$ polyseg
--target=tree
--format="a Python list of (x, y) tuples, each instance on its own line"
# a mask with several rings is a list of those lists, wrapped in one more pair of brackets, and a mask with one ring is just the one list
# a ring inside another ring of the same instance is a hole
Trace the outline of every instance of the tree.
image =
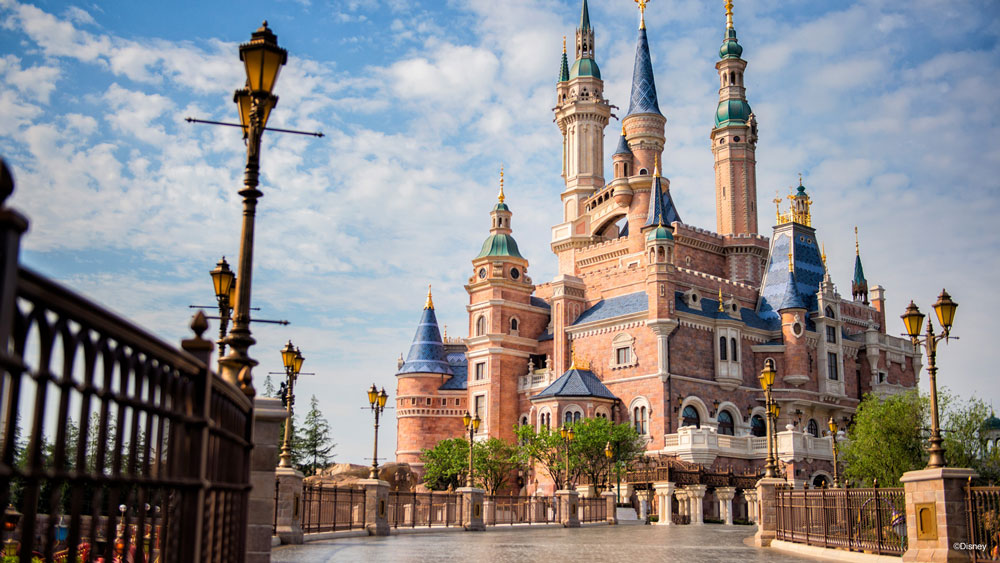
[(521, 448), (521, 456), (531, 463), (540, 465), (554, 482), (557, 489), (563, 488), (563, 482), (565, 467), (565, 453), (563, 441), (558, 430), (554, 431), (544, 426), (537, 431), (531, 425), (517, 425), (514, 430)]
[(430, 490), (444, 490), (450, 488), (454, 489), (464, 485), (467, 476), (469, 449), (467, 440), (460, 438), (453, 438), (440, 441), (432, 448), (422, 450), (421, 459), (424, 463), (424, 483)]
[[(574, 439), (571, 443), (571, 462), (574, 476), (586, 475), (595, 486), (604, 483), (606, 477), (610, 480), (611, 470), (619, 463), (627, 465), (644, 451), (645, 441), (630, 424), (615, 424), (604, 418), (587, 418), (574, 423)], [(608, 459), (605, 449), (610, 445), (612, 457)]]
[(925, 467), (927, 457), (920, 429), (924, 428), (928, 404), (915, 390), (881, 399), (873, 395), (866, 395), (858, 407), (852, 424), (847, 431), (847, 440), (841, 448), (840, 457), (844, 465), (844, 474), (849, 482), (865, 486), (872, 486), (875, 478), (882, 487), (899, 487), (902, 473)]
[(495, 437), (492, 437), (484, 441), (478, 441), (473, 443), (474, 475), (474, 481), (492, 495), (496, 495), (499, 490), (503, 488), (512, 474), (521, 463), (517, 446)]
[(277, 393), (271, 378), (269, 374), (265, 378), (263, 386), (263, 395), (266, 397), (277, 397)]
[(313, 394), (310, 404), (310, 409), (305, 418), (303, 425), (297, 430), (293, 449), (297, 451), (299, 455), (298, 467), (306, 475), (314, 475), (318, 470), (326, 467), (334, 456), (330, 453), (336, 445), (332, 441), (330, 434), (330, 426), (320, 411), (317, 398)]

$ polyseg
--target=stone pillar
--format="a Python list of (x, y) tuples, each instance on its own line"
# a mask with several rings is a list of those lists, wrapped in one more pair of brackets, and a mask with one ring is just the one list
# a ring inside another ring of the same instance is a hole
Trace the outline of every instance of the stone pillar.
[(751, 522), (756, 523), (759, 521), (759, 515), (760, 517), (758, 494), (756, 489), (752, 489), (747, 491), (746, 491), (748, 502), (748, 517)]
[(357, 482), (364, 487), (366, 495), (365, 500), (365, 527), (370, 536), (389, 536), (389, 525), (387, 517), (387, 510), (389, 491), (389, 482), (377, 479), (364, 479)]
[(681, 519), (683, 524), (683, 518), (688, 515), (687, 508), (687, 493), (685, 489), (681, 488), (677, 488), (675, 491), (675, 497), (678, 503), (678, 515)]
[(768, 547), (776, 535), (777, 514), (775, 489), (779, 486), (783, 486), (789, 484), (783, 478), (765, 478), (757, 482), (757, 519), (758, 529), (754, 537), (755, 545), (759, 547)]
[(595, 498), (598, 496), (596, 487), (593, 485), (578, 485), (576, 488), (580, 498)]
[(278, 486), (278, 498), (276, 532), (283, 544), (303, 544), (303, 531), (301, 525), (301, 502), (303, 490), (303, 474), (293, 468), (279, 467), (275, 469)]
[[(907, 550), (902, 557), (902, 561), (936, 562), (969, 561), (969, 552), (954, 549), (955, 544), (971, 542), (967, 521), (964, 488), (970, 477), (976, 477), (977, 473), (970, 469), (960, 468), (929, 468), (905, 473), (900, 480), (904, 486), (906, 504)], [(980, 537), (976, 542), (985, 543)]]
[(671, 482), (655, 484), (655, 489), (657, 494), (657, 498), (659, 502), (658, 509), (659, 516), (658, 525), (672, 525), (672, 499), (674, 492), (675, 484)]
[(608, 524), (613, 525), (617, 525), (616, 502), (616, 494), (612, 491), (604, 491), (600, 496), (604, 498), (606, 502), (606, 511)]
[(560, 520), (564, 527), (580, 527), (578, 512), (578, 493), (574, 490), (558, 490), (555, 494), (559, 501), (560, 505)]
[(692, 485), (689, 488), (693, 503), (692, 509), (693, 513), (691, 520), (692, 524), (700, 525), (704, 523), (703, 518), (704, 511), (703, 500), (707, 489), (707, 485)]
[(482, 531), (485, 529), (483, 504), (485, 490), (473, 487), (463, 487), (456, 490), (457, 493), (461, 494), (463, 498), (462, 502), (463, 512), (462, 518), (463, 526), (466, 531)]
[(278, 398), (269, 398), (258, 395), (254, 402), (254, 422), (253, 435), (254, 447), (251, 453), (251, 465), (250, 480), (252, 488), (249, 495), (246, 563), (266, 563), (270, 561), (271, 545), (275, 504), (275, 487), (280, 425), (286, 419), (287, 413)]
[(719, 503), (719, 512), (721, 517), (726, 525), (733, 525), (733, 499), (735, 495), (735, 487), (722, 487), (715, 490)]
[(529, 522), (533, 523), (544, 522), (546, 521), (545, 504), (540, 497), (532, 496), (529, 500)]
[(484, 526), (496, 525), (496, 504), (494, 500), (486, 499), (484, 498), (483, 504), (484, 522)]

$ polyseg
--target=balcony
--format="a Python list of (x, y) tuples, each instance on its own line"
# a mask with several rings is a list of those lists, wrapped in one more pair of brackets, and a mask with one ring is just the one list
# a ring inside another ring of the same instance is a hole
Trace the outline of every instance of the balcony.
[[(674, 455), (687, 462), (709, 465), (718, 457), (725, 457), (747, 459), (765, 459), (767, 454), (767, 438), (749, 435), (735, 436), (719, 435), (713, 427), (696, 428), (691, 426), (680, 428), (677, 433), (665, 435), (665, 446), (661, 453), (668, 455)], [(800, 461), (805, 458), (827, 460), (832, 460), (832, 443), (830, 437), (816, 438), (805, 432), (788, 430), (777, 433), (778, 448), (777, 455), (781, 461)]]

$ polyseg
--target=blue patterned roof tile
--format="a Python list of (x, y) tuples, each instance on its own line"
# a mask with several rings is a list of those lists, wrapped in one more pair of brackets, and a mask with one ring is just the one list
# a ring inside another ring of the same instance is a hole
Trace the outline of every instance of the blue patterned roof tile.
[(428, 307), (424, 309), (406, 360), (396, 375), (411, 373), (436, 373), (452, 375), (453, 372), (446, 358), (445, 351), (433, 307)]
[(662, 221), (665, 226), (671, 225), (675, 221), (682, 222), (670, 195), (669, 189), (665, 191), (662, 188), (661, 177), (655, 176), (647, 216), (647, 220), (644, 227), (654, 227), (658, 225), (662, 216)]
[(577, 325), (611, 318), (634, 313), (648, 311), (648, 297), (644, 291), (634, 293), (601, 300), (582, 313), (572, 324)]
[(533, 400), (557, 397), (589, 397), (609, 399), (618, 399), (597, 377), (592, 371), (571, 368), (532, 399)]
[(639, 33), (634, 65), (629, 109), (626, 115), (645, 113), (661, 114), (658, 104), (647, 37), (646, 28), (640, 28)]
[(551, 309), (551, 305), (543, 299), (535, 296), (530, 296), (530, 305), (547, 309)]
[(453, 372), (453, 376), (440, 386), (439, 390), (467, 390), (467, 360), (464, 352), (462, 353), (452, 353), (447, 355), (447, 361)]

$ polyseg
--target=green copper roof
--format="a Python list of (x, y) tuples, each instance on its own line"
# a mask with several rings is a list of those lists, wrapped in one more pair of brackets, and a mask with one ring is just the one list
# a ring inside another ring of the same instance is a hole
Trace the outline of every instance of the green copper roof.
[(733, 58), (738, 58), (742, 55), (743, 49), (738, 42), (735, 31), (732, 27), (727, 30), (727, 35), (720, 49), (720, 59)]
[(564, 82), (569, 80), (569, 68), (567, 56), (565, 50), (562, 54), (559, 78), (559, 82)]
[(748, 103), (743, 100), (733, 99), (720, 102), (716, 113), (715, 120), (716, 127), (728, 125), (732, 122), (746, 123), (749, 119), (751, 109)]
[(856, 255), (855, 267), (854, 274), (853, 283), (858, 284), (867, 284), (865, 277), (861, 260), (859, 255)]
[(583, 0), (582, 10), (581, 17), (580, 29), (583, 30), (589, 29), (591, 26), (589, 15), (589, 11), (588, 4), (587, 0)]
[(647, 236), (647, 241), (651, 242), (658, 240), (672, 240), (674, 238), (667, 227), (660, 225), (656, 229), (652, 230)]
[(588, 76), (600, 79), (601, 76), (599, 68), (596, 62), (590, 58), (583, 58), (575, 61), (570, 70), (569, 78), (571, 79), (583, 76)]
[(516, 242), (512, 236), (507, 234), (493, 234), (488, 237), (483, 244), (481, 251), (476, 258), (495, 256), (508, 256), (523, 259), (523, 257), (519, 252)]
[(505, 211), (509, 211), (509, 209), (507, 205), (503, 202), (498, 202), (493, 209), (493, 211), (498, 211), (500, 210)]

